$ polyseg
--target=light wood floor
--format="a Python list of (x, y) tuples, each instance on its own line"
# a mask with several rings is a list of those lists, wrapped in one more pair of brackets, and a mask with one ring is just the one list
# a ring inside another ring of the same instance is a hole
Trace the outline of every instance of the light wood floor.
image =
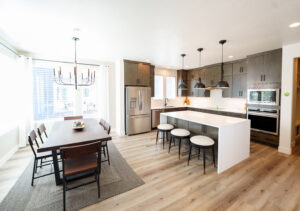
[[(83, 209), (84, 211), (99, 210), (273, 210), (300, 210), (300, 148), (298, 145), (294, 155), (290, 156), (278, 153), (277, 149), (267, 146), (255, 143), (251, 143), (251, 154), (250, 158), (218, 176), (216, 169), (210, 168), (204, 176), (202, 168), (195, 163), (199, 163), (195, 157), (190, 166), (187, 166), (187, 156), (182, 156), (182, 160), (178, 160), (177, 148), (172, 151), (169, 155), (166, 147), (164, 151), (161, 144), (155, 145), (155, 138), (156, 132), (151, 133), (133, 136), (113, 137), (113, 141), (123, 156), (134, 170), (145, 182), (145, 184), (127, 192), (108, 199), (99, 203)], [(29, 160), (32, 156), (31, 151), (28, 147), (17, 152), (0, 170), (0, 200), (9, 190), (27, 165)]]
[(299, 147), (294, 155), (288, 156), (278, 153), (277, 149), (267, 146), (255, 143), (251, 143), (251, 154), (250, 158), (218, 176), (216, 169), (210, 169), (205, 176), (201, 167), (193, 163), (187, 166), (187, 157), (182, 157), (182, 160), (178, 160), (178, 155), (176, 150), (168, 154), (166, 149), (162, 151), (162, 145), (155, 145), (155, 133), (141, 135), (126, 137), (117, 137), (112, 140), (129, 164), (146, 183), (139, 187), (127, 192), (108, 199), (99, 203), (83, 209), (84, 211), (99, 210), (265, 210), (300, 210), (300, 152)]

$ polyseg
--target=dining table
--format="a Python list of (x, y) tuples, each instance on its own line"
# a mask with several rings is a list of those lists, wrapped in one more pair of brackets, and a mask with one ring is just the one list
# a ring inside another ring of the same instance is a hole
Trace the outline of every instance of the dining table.
[(106, 141), (110, 141), (112, 138), (107, 132), (99, 123), (97, 119), (89, 118), (79, 120), (84, 122), (85, 127), (79, 130), (74, 129), (73, 126), (74, 120), (57, 121), (54, 123), (50, 133), (49, 133), (47, 141), (43, 144), (36, 150), (40, 153), (43, 152), (47, 152), (51, 151), (52, 153), (56, 185), (62, 184), (62, 179), (60, 175), (60, 169), (58, 161), (58, 154), (57, 150), (58, 150), (62, 147), (66, 147), (82, 145), (100, 141), (101, 142)]

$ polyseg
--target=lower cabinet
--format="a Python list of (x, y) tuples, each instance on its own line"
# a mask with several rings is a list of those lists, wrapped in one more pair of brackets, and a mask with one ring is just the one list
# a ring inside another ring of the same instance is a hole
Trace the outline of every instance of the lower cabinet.
[(160, 123), (160, 114), (165, 112), (169, 112), (180, 111), (186, 110), (186, 107), (180, 107), (176, 108), (168, 107), (170, 108), (158, 109), (154, 109), (151, 111), (152, 121), (151, 119), (152, 124), (152, 127), (153, 129), (157, 127)]
[(274, 146), (278, 146), (279, 144), (279, 136), (277, 136), (269, 134), (259, 132), (255, 131), (251, 131), (251, 140), (254, 141), (260, 142), (270, 145)]

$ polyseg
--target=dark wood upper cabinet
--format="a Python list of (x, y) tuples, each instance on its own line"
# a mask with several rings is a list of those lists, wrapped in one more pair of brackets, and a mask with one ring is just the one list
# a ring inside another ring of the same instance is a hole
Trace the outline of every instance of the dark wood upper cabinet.
[(235, 61), (233, 64), (233, 73), (232, 92), (232, 97), (235, 98), (246, 98), (247, 94), (247, 60), (238, 60), (240, 61)]
[(154, 97), (155, 91), (154, 74), (155, 76), (155, 67), (154, 65), (150, 65), (150, 79), (151, 93), (151, 97)]
[(188, 96), (188, 90), (186, 90), (178, 89), (178, 87), (181, 83), (183, 81), (187, 86), (188, 84), (188, 71), (184, 70), (177, 70), (177, 92), (177, 96)]
[(275, 50), (249, 56), (248, 57), (247, 80), (247, 87), (250, 88), (280, 88), (281, 86), (281, 75), (282, 53), (282, 49), (277, 49), (279, 50)]
[(124, 81), (125, 85), (137, 85), (138, 69), (138, 64), (136, 63), (124, 61)]
[(134, 61), (124, 60), (124, 81), (125, 85), (140, 86), (151, 86), (151, 77), (150, 64), (148, 63), (138, 62)]

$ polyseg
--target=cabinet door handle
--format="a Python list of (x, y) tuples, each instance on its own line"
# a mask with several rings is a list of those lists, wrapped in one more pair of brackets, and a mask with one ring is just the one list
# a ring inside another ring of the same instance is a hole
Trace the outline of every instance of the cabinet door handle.
[(263, 79), (263, 75), (261, 75), (261, 82)]

